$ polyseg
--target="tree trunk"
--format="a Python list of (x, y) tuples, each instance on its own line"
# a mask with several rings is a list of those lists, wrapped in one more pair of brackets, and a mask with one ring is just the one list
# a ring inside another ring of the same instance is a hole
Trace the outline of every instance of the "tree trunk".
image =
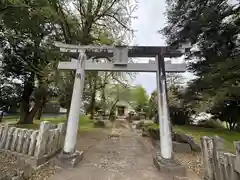
[(20, 116), (20, 121), (19, 119), (18, 124), (25, 124), (27, 122), (26, 119), (29, 113), (30, 103), (30, 97), (33, 91), (34, 87), (34, 75), (35, 74), (31, 73), (30, 77), (25, 79), (24, 89), (23, 94), (21, 99)]
[(28, 114), (26, 118), (25, 119), (25, 124), (33, 124), (33, 120), (36, 114), (40, 107), (43, 102), (37, 102)]
[(113, 112), (117, 103), (119, 100), (116, 100), (112, 107), (111, 108), (109, 114), (109, 119), (110, 121), (113, 117), (114, 112)]
[(98, 73), (94, 73), (92, 76), (91, 81), (92, 79), (91, 83), (93, 83), (93, 86), (91, 90), (91, 95), (90, 110), (91, 113), (90, 118), (93, 119), (94, 119), (95, 110), (96, 100), (97, 82), (97, 79)]
[(68, 119), (70, 111), (70, 107), (68, 107), (67, 110), (67, 119)]
[(230, 129), (229, 124), (230, 123), (226, 122), (227, 129)]
[(0, 114), (0, 122), (2, 122), (4, 112), (3, 110)]
[(235, 127), (236, 123), (231, 120), (229, 123), (229, 130), (232, 131)]
[(36, 120), (40, 120), (43, 112), (43, 110), (45, 103), (42, 103), (39, 108), (36, 114), (35, 118)]
[(96, 90), (97, 89), (93, 88), (93, 91), (91, 95), (90, 110), (91, 112), (90, 119), (94, 119), (95, 109), (96, 97), (95, 99), (96, 94)]
[(101, 95), (101, 104), (103, 112), (103, 115), (107, 114), (106, 113), (106, 106), (105, 101), (106, 103), (105, 90), (105, 85), (104, 88), (102, 88), (101, 92), (102, 90)]

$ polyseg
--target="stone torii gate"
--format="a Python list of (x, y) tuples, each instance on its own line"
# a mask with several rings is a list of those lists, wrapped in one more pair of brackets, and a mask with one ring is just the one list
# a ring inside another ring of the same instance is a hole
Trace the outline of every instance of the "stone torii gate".
[[(179, 57), (183, 55), (180, 51), (172, 50), (168, 47), (146, 46), (130, 46), (132, 47), (122, 46), (117, 47), (111, 46), (88, 46), (72, 45), (56, 42), (55, 45), (57, 47), (68, 56), (72, 58), (72, 61), (68, 62), (60, 62), (58, 66), (59, 69), (72, 70), (76, 70), (72, 97), (65, 140), (63, 151), (64, 154), (76, 154), (75, 148), (76, 144), (79, 118), (81, 106), (81, 102), (83, 91), (85, 75), (85, 71), (110, 71), (133, 72), (155, 72), (157, 76), (158, 110), (160, 128), (161, 150), (160, 155), (162, 159), (167, 160), (168, 164), (172, 159), (172, 144), (167, 97), (166, 72), (186, 72), (186, 63), (179, 64), (165, 63), (164, 60), (165, 57), (170, 58)], [(128, 61), (129, 56), (130, 58), (145, 57), (154, 57), (156, 61), (150, 61), (147, 63), (132, 63)], [(113, 58), (113, 61), (105, 63), (99, 63), (86, 60), (93, 58)]]

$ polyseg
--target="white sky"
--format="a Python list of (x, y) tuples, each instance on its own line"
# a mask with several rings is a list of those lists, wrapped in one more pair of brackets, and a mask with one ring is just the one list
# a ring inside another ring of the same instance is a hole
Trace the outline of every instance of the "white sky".
[[(139, 6), (134, 15), (138, 17), (138, 19), (135, 19), (132, 24), (132, 28), (138, 32), (135, 33), (135, 37), (133, 40), (132, 44), (136, 45), (157, 46), (165, 45), (165, 41), (164, 37), (157, 33), (157, 31), (163, 28), (166, 22), (166, 18), (164, 17), (165, 7), (166, 5), (164, 0), (153, 0), (149, 1), (143, 0), (138, 0), (139, 2)], [(141, 84), (147, 91), (149, 95), (155, 88), (156, 90), (156, 78), (155, 73), (139, 73), (136, 78), (134, 84)], [(185, 73), (187, 78), (191, 78), (194, 76), (189, 73)]]

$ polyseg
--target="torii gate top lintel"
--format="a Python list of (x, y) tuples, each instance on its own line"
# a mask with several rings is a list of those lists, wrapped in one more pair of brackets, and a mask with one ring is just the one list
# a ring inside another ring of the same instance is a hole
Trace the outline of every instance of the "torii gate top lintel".
[(177, 50), (175, 50), (167, 46), (110, 46), (102, 45), (104, 46), (82, 45), (73, 45), (56, 42), (55, 45), (57, 47), (68, 56), (73, 58), (77, 58), (79, 55), (79, 51), (84, 50), (85, 50), (86, 53), (88, 57), (97, 57), (101, 58), (106, 57), (113, 57), (114, 50), (116, 49), (127, 48), (128, 50), (128, 57), (132, 58), (137, 57), (156, 57), (156, 55), (160, 55), (163, 57), (171, 58), (183, 56), (183, 53)]

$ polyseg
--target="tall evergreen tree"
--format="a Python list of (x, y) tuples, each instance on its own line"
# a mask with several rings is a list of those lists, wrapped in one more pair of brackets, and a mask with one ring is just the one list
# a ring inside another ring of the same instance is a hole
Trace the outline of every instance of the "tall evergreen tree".
[(177, 46), (183, 42), (190, 42), (195, 47), (189, 55), (190, 61), (189, 70), (193, 72), (198, 77), (189, 84), (189, 86), (186, 97), (190, 97), (190, 100), (200, 100), (210, 102), (206, 108), (210, 108), (216, 104), (219, 99), (227, 99), (233, 96), (239, 97), (240, 83), (240, 45), (239, 41), (240, 39), (239, 35), (240, 31), (240, 3), (231, 4), (226, 0), (189, 0), (185, 1), (181, 0), (169, 0), (168, 5), (167, 14), (168, 24), (162, 31), (166, 36), (170, 45)]

